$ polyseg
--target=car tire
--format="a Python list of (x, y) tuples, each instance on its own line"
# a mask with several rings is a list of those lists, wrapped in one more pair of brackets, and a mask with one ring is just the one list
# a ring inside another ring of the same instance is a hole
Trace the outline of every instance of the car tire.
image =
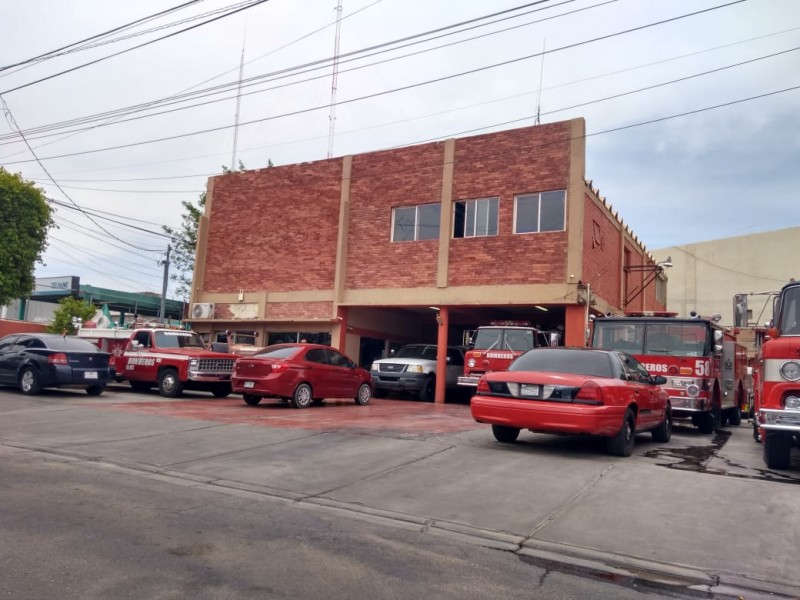
[(664, 421), (655, 429), (651, 433), (653, 440), (658, 443), (667, 443), (671, 440), (672, 424), (671, 408), (667, 407)]
[(727, 420), (730, 425), (737, 427), (741, 425), (742, 419), (741, 407), (737, 406), (732, 408), (727, 411)]
[(425, 380), (422, 388), (419, 393), (419, 397), (421, 401), (430, 402), (434, 400), (435, 396), (435, 391), (436, 383), (435, 376), (431, 375), (428, 375)]
[(356, 395), (354, 399), (357, 405), (366, 405), (370, 402), (372, 395), (372, 390), (369, 384), (363, 382), (359, 387)]
[(791, 433), (779, 431), (767, 431), (763, 441), (764, 453), (764, 461), (768, 468), (773, 469), (788, 469), (791, 461)]
[(37, 370), (31, 367), (26, 367), (21, 372), (18, 381), (19, 387), (23, 394), (28, 395), (37, 395), (41, 393), (42, 389), (42, 384), (40, 376)]
[(176, 370), (171, 368), (167, 368), (160, 372), (158, 380), (158, 391), (163, 397), (174, 398), (179, 397), (183, 391), (183, 387)]
[(376, 398), (384, 398), (387, 396), (388, 392), (386, 389), (382, 388), (375, 388), (373, 392), (373, 396)]
[(248, 394), (243, 394), (243, 398), (244, 402), (250, 406), (254, 406), (258, 405), (261, 401), (261, 397)]
[(761, 443), (761, 437), (760, 433), (757, 419), (753, 418), (753, 438), (756, 443)]
[(98, 396), (102, 394), (106, 386), (100, 385), (91, 386), (86, 388), (87, 395), (92, 396)]
[(516, 442), (521, 430), (513, 427), (500, 425), (492, 425), (492, 433), (497, 441), (503, 443), (512, 443)]
[(701, 433), (706, 434), (713, 434), (717, 428), (720, 428), (722, 424), (722, 417), (720, 409), (718, 405), (715, 405), (710, 412), (702, 413), (698, 414), (697, 426)]
[(313, 398), (312, 387), (306, 383), (301, 383), (296, 388), (290, 401), (291, 406), (298, 409), (307, 408), (312, 404)]
[(219, 398), (225, 398), (231, 394), (231, 389), (229, 385), (221, 385), (216, 387), (211, 390), (214, 397)]
[(636, 430), (635, 429), (635, 416), (632, 409), (627, 408), (625, 412), (619, 432), (613, 436), (607, 439), (606, 445), (609, 453), (616, 456), (627, 457), (631, 455), (634, 447)]
[(131, 387), (134, 392), (148, 392), (152, 386), (149, 382), (133, 381), (129, 381)]

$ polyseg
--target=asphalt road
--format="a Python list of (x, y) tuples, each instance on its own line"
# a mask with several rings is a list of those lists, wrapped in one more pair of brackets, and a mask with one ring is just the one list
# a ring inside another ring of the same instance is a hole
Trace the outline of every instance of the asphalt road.
[(177, 400), (132, 393), (120, 387), (94, 399), (78, 392), (54, 391), (33, 399), (0, 389), (0, 598), (554, 598), (763, 597), (800, 597), (800, 577), (792, 572), (800, 525), (796, 509), (800, 467), (786, 472), (767, 472), (747, 427), (706, 437), (689, 428), (678, 428), (670, 445), (654, 444), (648, 435), (639, 436), (634, 457), (619, 460), (604, 454), (602, 441), (523, 434), (519, 445), (496, 444), (487, 428), (471, 421), (467, 406), (437, 406), (408, 401), (376, 401), (366, 408), (343, 402), (297, 411), (276, 402), (249, 408), (235, 396), (221, 401), (199, 393)]

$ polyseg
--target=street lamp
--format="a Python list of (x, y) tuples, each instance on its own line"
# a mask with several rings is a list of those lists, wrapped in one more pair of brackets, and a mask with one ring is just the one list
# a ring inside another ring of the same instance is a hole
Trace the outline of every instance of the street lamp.
[(665, 268), (671, 268), (673, 264), (669, 256), (667, 259), (653, 264), (631, 265), (623, 267), (626, 274), (632, 272), (646, 272), (647, 274), (639, 287), (633, 290), (625, 299), (624, 306), (627, 306), (643, 292), (659, 275), (663, 273)]

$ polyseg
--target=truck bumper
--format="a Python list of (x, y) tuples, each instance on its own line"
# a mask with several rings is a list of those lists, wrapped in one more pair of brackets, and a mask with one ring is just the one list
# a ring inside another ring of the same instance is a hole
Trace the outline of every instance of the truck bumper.
[(481, 376), (459, 376), (457, 382), (459, 386), (477, 387), (480, 380)]
[(800, 433), (800, 411), (772, 409), (761, 409), (758, 414), (758, 422), (760, 427), (767, 430), (792, 431), (790, 432)]
[(401, 391), (418, 392), (423, 389), (427, 376), (423, 373), (413, 373), (395, 374), (390, 376), (384, 375), (377, 371), (371, 371), (373, 382), (373, 388), (394, 391)]
[(231, 378), (231, 373), (212, 374), (199, 372), (190, 371), (188, 377), (189, 381), (198, 382), (230, 382)]

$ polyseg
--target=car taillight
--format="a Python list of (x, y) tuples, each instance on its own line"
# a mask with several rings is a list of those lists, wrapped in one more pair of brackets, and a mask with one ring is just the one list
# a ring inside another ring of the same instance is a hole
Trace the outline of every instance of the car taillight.
[(283, 361), (279, 361), (271, 364), (271, 371), (274, 373), (280, 373), (287, 370), (289, 367), (288, 363)]
[(48, 356), (48, 364), (55, 364), (64, 365), (68, 364), (68, 360), (66, 354), (62, 353), (55, 353)]
[(477, 393), (486, 393), (490, 392), (490, 388), (488, 382), (485, 377), (481, 377), (478, 383), (477, 388)]
[(600, 405), (604, 404), (604, 400), (602, 388), (592, 381), (587, 382), (580, 388), (573, 401), (580, 404)]

